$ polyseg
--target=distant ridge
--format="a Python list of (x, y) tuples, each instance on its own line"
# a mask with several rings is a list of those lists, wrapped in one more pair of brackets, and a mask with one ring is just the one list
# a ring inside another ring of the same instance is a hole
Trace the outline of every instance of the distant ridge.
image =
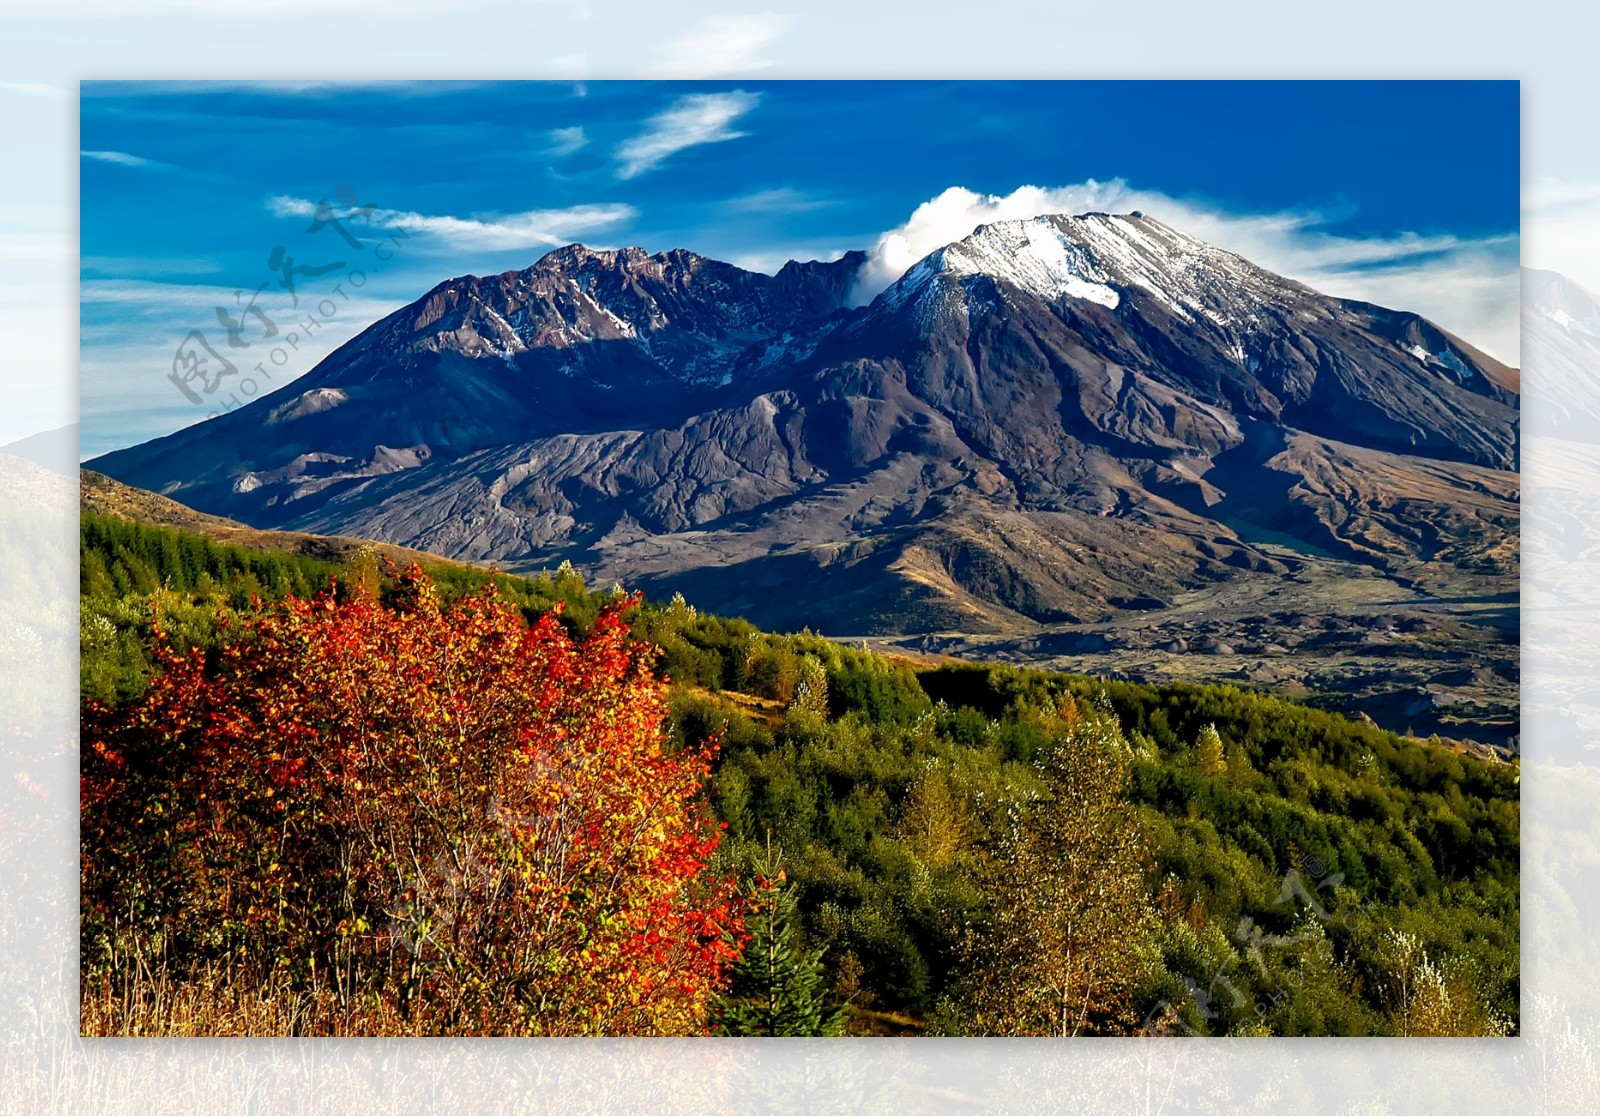
[(70, 477), (77, 471), (79, 454), (79, 424), (73, 423), (62, 427), (37, 433), (1, 446), (0, 453), (22, 458), (56, 472)]

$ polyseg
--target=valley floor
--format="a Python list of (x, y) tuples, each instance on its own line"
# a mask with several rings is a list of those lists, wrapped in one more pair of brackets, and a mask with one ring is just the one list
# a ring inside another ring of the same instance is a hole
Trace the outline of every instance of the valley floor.
[(1106, 623), (1043, 625), (1036, 632), (1004, 635), (951, 632), (844, 638), (886, 652), (932, 654), (1152, 682), (1228, 683), (1262, 689), (1324, 707), (1407, 736), (1438, 736), (1472, 752), (1518, 753), (1520, 663), (1518, 586), (1512, 578), (1456, 572), (1423, 588), (1355, 563), (1298, 554), (1267, 544), (1259, 548), (1296, 564), (1290, 576), (1241, 574), (1235, 579), (1181, 595), (1168, 607), (1123, 615)]

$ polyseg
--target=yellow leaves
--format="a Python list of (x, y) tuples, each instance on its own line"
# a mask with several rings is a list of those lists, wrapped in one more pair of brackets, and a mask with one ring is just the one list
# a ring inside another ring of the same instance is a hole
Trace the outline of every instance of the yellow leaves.
[[(305, 943), (327, 943), (381, 989), (400, 966), (426, 975), (425, 1012), (449, 1003), (510, 1028), (554, 1034), (696, 1030), (724, 963), (701, 941), (711, 920), (692, 908), (691, 894), (714, 907), (727, 899), (705, 875), (716, 834), (691, 805), (706, 776), (700, 757), (662, 755), (664, 706), (656, 679), (628, 651), (626, 628), (601, 624), (587, 644), (576, 644), (559, 624), (526, 625), (519, 614), (490, 600), (473, 606), (291, 605), (264, 614), (248, 648), (231, 647), (223, 674), (207, 678), (197, 663), (189, 692), (161, 691), (137, 709), (151, 738), (165, 725), (177, 739), (206, 736), (201, 767), (185, 774), (185, 795), (174, 797), (177, 825), (190, 825), (210, 875), (181, 905), (206, 917), (221, 907), (234, 920), (249, 897), (257, 952), (327, 966)], [(638, 935), (647, 928), (661, 935), (669, 962), (630, 983), (628, 967), (642, 964)], [(362, 913), (400, 935), (373, 934)], [(152, 812), (162, 805), (142, 802), (125, 817)]]

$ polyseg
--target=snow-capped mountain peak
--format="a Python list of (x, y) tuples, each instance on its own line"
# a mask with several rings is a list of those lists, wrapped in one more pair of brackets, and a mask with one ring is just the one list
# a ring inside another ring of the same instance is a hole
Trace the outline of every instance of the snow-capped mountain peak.
[(1222, 326), (1248, 320), (1255, 309), (1298, 301), (1307, 289), (1137, 211), (1127, 214), (1050, 215), (984, 224), (967, 237), (939, 249), (912, 267), (880, 297), (892, 308), (926, 297), (928, 286), (941, 287), (943, 280), (982, 275), (1049, 301), (1060, 299), (1082, 300), (1114, 310), (1135, 290), (1165, 306), (1177, 318), (1192, 321), (1203, 318)]
[(941, 256), (945, 269), (954, 274), (981, 274), (1000, 279), (1045, 298), (1064, 296), (1091, 301), (1115, 309), (1121, 298), (1107, 283), (1111, 276), (1082, 239), (1070, 237), (1050, 216), (981, 226), (971, 236), (948, 247)]

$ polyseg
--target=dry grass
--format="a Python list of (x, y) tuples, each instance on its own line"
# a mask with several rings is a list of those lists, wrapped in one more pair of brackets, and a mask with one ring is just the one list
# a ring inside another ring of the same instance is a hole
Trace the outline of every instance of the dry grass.
[(372, 994), (344, 1000), (324, 984), (314, 982), (311, 989), (294, 989), (281, 973), (232, 962), (211, 962), (179, 978), (159, 935), (151, 942), (120, 936), (108, 966), (82, 971), (79, 992), (79, 1034), (84, 1037), (159, 1038), (243, 1037), (388, 1037), (439, 1034), (437, 1030), (426, 1030), (397, 1011), (394, 1001)]
[(80, 993), (80, 1035), (87, 1037), (381, 1037), (431, 1035), (403, 1017), (392, 1004), (372, 998), (344, 1005), (331, 990), (295, 991), (278, 982), (254, 980), (239, 972), (215, 965), (184, 981), (173, 980), (163, 967), (146, 972), (85, 974)]

